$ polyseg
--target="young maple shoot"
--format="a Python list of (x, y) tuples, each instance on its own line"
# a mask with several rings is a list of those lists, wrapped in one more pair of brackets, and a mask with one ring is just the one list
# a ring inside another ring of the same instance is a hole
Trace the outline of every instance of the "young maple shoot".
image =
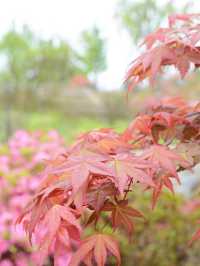
[[(76, 266), (82, 264), (104, 266), (109, 253), (116, 258), (116, 266), (121, 264), (118, 242), (115, 238), (104, 231), (107, 223), (114, 229), (123, 228), (129, 236), (133, 234), (135, 218), (143, 219), (143, 214), (129, 203), (129, 192), (134, 190), (136, 183), (141, 185), (144, 190), (152, 191), (152, 207), (154, 208), (164, 187), (174, 193), (173, 180), (179, 182), (179, 172), (193, 167), (200, 162), (200, 103), (189, 103), (178, 97), (162, 99), (150, 105), (130, 123), (127, 129), (120, 134), (111, 129), (93, 130), (80, 136), (74, 144), (67, 148), (65, 152), (48, 162), (42, 175), (43, 179), (35, 195), (18, 220), (24, 227), (29, 236), (30, 242), (34, 241), (39, 247), (41, 266), (49, 254), (54, 254), (54, 264), (59, 266), (59, 256), (67, 252), (72, 256), (69, 266)], [(165, 65), (174, 65), (184, 77), (191, 64), (198, 68), (200, 61), (200, 50), (198, 44), (200, 37), (200, 25), (198, 21), (200, 14), (176, 15), (169, 17), (169, 26), (148, 35), (144, 42), (148, 49), (134, 61), (127, 75), (127, 81), (130, 87), (134, 86), (145, 78), (149, 78), (152, 83), (157, 75)], [(90, 236), (84, 237), (87, 225), (94, 228)], [(192, 239), (200, 238), (200, 233), (198, 232)]]

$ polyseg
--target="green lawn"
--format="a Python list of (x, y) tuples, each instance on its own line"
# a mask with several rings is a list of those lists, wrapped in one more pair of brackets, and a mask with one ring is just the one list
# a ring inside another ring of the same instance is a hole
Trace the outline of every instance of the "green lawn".
[(128, 124), (128, 120), (114, 120), (113, 122), (109, 122), (105, 119), (81, 117), (74, 118), (65, 116), (66, 115), (56, 112), (51, 112), (39, 113), (36, 112), (32, 113), (24, 113), (20, 115), (20, 128), (24, 128), (24, 129), (32, 131), (37, 130), (42, 130), (47, 131), (52, 129), (56, 129), (63, 136), (64, 136), (67, 142), (72, 142), (79, 134), (95, 128), (111, 127), (120, 132), (125, 129)]

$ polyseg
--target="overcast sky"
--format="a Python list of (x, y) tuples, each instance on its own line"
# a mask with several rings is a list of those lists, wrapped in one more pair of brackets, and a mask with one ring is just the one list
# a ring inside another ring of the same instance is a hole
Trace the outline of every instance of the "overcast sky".
[[(128, 65), (133, 58), (134, 54), (134, 50), (132, 46), (129, 38), (125, 31), (122, 31), (115, 19), (114, 16), (117, 0), (4, 0), (1, 1), (0, 17), (0, 36), (9, 29), (14, 22), (17, 28), (19, 28), (24, 24), (29, 25), (32, 30), (44, 37), (52, 37), (56, 36), (61, 37), (69, 41), (74, 46), (78, 48), (80, 32), (91, 27), (94, 24), (98, 25), (101, 29), (105, 38), (107, 38), (108, 66), (108, 70), (100, 75), (99, 82), (104, 87), (113, 89), (121, 85), (124, 75)], [(180, 3), (183, 0), (179, 0)], [(159, 0), (163, 2), (164, 0)]]

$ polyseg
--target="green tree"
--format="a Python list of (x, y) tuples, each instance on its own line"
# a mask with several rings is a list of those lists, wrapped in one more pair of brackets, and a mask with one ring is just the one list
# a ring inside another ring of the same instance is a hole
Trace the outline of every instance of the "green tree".
[(33, 56), (32, 61), (31, 59), (32, 64), (30, 67), (30, 71), (33, 81), (38, 85), (50, 83), (53, 84), (62, 84), (68, 82), (70, 78), (78, 72), (81, 72), (78, 68), (75, 63), (75, 53), (72, 49), (69, 44), (62, 40), (39, 40), (37, 48), (32, 56)]
[(83, 52), (79, 54), (79, 58), (83, 71), (86, 75), (90, 75), (94, 83), (97, 87), (98, 75), (99, 73), (105, 70), (107, 65), (106, 60), (106, 46), (105, 39), (101, 36), (101, 32), (97, 26), (95, 26), (89, 30), (83, 32), (81, 36), (82, 51)]
[(34, 39), (32, 34), (28, 27), (24, 26), (21, 33), (17, 32), (14, 25), (11, 30), (6, 33), (2, 38), (0, 42), (0, 56), (2, 65), (0, 71), (0, 85), (2, 90), (1, 93), (3, 94), (5, 114), (5, 121), (4, 126), (6, 139), (12, 132), (13, 127), (12, 114), (13, 104), (16, 97), (19, 93), (23, 87), (27, 86), (27, 71), (29, 63), (29, 57), (32, 52), (32, 48), (30, 44), (34, 42)]
[(149, 33), (151, 32), (160, 25), (162, 25), (163, 20), (166, 19), (169, 14), (177, 13), (181, 13), (187, 11), (191, 6), (191, 1), (183, 1), (182, 5), (176, 6), (174, 2), (169, 0), (165, 3), (160, 4), (155, 0), (135, 0), (137, 1), (129, 0), (119, 0), (116, 11), (116, 16), (122, 26), (126, 29), (130, 36), (133, 42), (136, 43)]
[(12, 132), (13, 123), (11, 122), (12, 118), (11, 114), (13, 109), (13, 105), (17, 102), (19, 98), (24, 102), (28, 95), (35, 95), (37, 87), (43, 85), (46, 89), (50, 83), (52, 87), (56, 84), (58, 88), (64, 83), (66, 84), (72, 76), (81, 71), (76, 65), (75, 53), (71, 47), (66, 41), (60, 40), (44, 40), (35, 36), (27, 26), (23, 27), (22, 31), (17, 31), (14, 26), (2, 38), (0, 41), (0, 58), (1, 62), (0, 75), (0, 86), (2, 90), (5, 105), (6, 119), (5, 125), (6, 129), (6, 136), (8, 137)]
[(69, 44), (65, 41), (59, 39), (45, 40), (38, 38), (30, 31), (28, 27), (24, 27), (21, 33), (14, 28), (5, 34), (0, 42), (0, 55), (4, 60), (4, 65), (0, 72), (0, 82), (3, 83), (10, 84), (13, 88), (18, 89), (24, 87), (35, 87), (35, 83), (38, 86), (42, 84), (43, 85), (47, 83), (60, 83), (67, 82), (75, 73), (80, 71), (76, 65), (75, 60), (75, 53)]
[(1, 69), (0, 74), (0, 80), (1, 84), (5, 84), (13, 88), (11, 89), (17, 90), (21, 87), (25, 85), (28, 79), (27, 72), (29, 65), (30, 54), (33, 52), (32, 46), (33, 42), (33, 35), (27, 27), (24, 27), (22, 32), (17, 32), (14, 27), (4, 35), (0, 42), (0, 55), (4, 63)]

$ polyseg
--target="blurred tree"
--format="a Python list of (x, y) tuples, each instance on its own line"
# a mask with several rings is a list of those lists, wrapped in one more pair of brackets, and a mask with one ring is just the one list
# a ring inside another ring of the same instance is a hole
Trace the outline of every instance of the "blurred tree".
[(105, 40), (101, 35), (99, 28), (95, 26), (89, 30), (83, 32), (81, 36), (82, 47), (83, 51), (79, 55), (79, 59), (82, 66), (83, 72), (87, 75), (91, 75), (92, 80), (96, 86), (97, 87), (98, 78), (98, 74), (106, 69), (106, 47)]
[(0, 80), (1, 84), (6, 84), (12, 87), (13, 89), (18, 90), (22, 86), (24, 86), (27, 81), (27, 71), (29, 64), (29, 55), (32, 51), (33, 36), (28, 27), (24, 26), (22, 33), (17, 32), (14, 27), (4, 35), (0, 42), (0, 54), (3, 64), (0, 73)]
[(75, 65), (75, 53), (67, 42), (62, 40), (44, 40), (35, 37), (28, 27), (24, 26), (22, 32), (17, 32), (14, 28), (5, 34), (0, 42), (0, 55), (4, 62), (0, 72), (0, 82), (3, 83), (10, 84), (15, 89), (19, 89), (25, 87), (32, 87), (36, 84), (38, 86), (47, 83), (59, 83), (67, 82), (75, 73), (82, 71)]
[(56, 87), (62, 87), (63, 83), (67, 83), (72, 76), (81, 73), (81, 70), (76, 66), (75, 53), (67, 42), (60, 40), (44, 40), (35, 37), (35, 36), (27, 26), (23, 27), (22, 31), (17, 31), (14, 26), (2, 38), (0, 41), (0, 86), (3, 90), (3, 95), (5, 105), (6, 119), (5, 125), (7, 138), (11, 134), (13, 125), (11, 117), (11, 112), (13, 108), (13, 104), (21, 97), (22, 101), (26, 101), (28, 91), (29, 98), (36, 93), (36, 88), (42, 85), (46, 88), (48, 84), (55, 85), (59, 85)]
[(29, 62), (28, 58), (33, 48), (29, 44), (33, 42), (33, 36), (31, 32), (28, 27), (24, 26), (22, 33), (16, 32), (14, 25), (11, 30), (6, 33), (3, 37), (0, 42), (0, 57), (1, 61), (0, 78), (0, 84), (3, 91), (4, 104), (5, 114), (5, 121), (4, 125), (5, 129), (5, 137), (8, 138), (12, 132), (13, 125), (12, 118), (12, 107), (15, 96), (19, 94), (19, 88), (26, 86), (27, 81), (26, 74)]
[(38, 85), (36, 86), (47, 83), (56, 84), (62, 84), (68, 82), (70, 78), (81, 71), (75, 64), (75, 53), (72, 49), (69, 44), (62, 40), (39, 40), (37, 49), (34, 50), (36, 51), (32, 54), (32, 58), (30, 67), (29, 72), (32, 79)]
[(128, 32), (133, 42), (136, 43), (142, 39), (146, 35), (162, 24), (163, 20), (166, 19), (169, 14), (176, 13), (183, 13), (187, 11), (192, 6), (192, 1), (188, 0), (184, 1), (180, 4), (179, 1), (178, 6), (171, 0), (169, 0), (165, 3), (159, 3), (155, 0), (119, 0), (117, 7), (116, 14), (117, 19), (119, 20), (121, 24)]

